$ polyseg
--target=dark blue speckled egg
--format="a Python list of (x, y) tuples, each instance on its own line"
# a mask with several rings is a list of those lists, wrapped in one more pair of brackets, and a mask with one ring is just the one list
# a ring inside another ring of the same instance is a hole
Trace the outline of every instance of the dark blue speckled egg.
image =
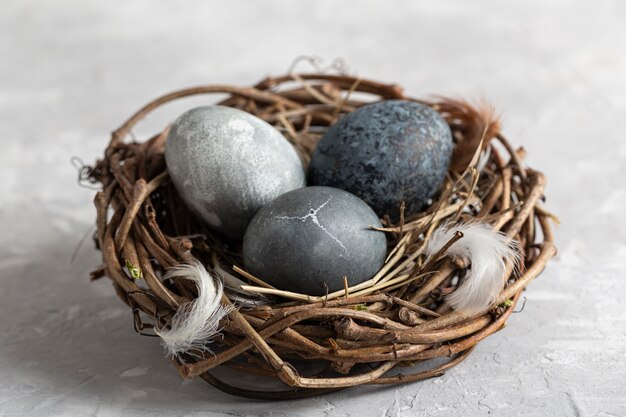
[(405, 214), (409, 215), (421, 211), (441, 186), (448, 168), (453, 148), (452, 134), (446, 122), (436, 111), (425, 105), (409, 101), (389, 100), (364, 106), (343, 117), (327, 131), (312, 156), (309, 172), (309, 185), (320, 185), (339, 188), (353, 193), (369, 204), (379, 216), (389, 215), (393, 221), (398, 221), (401, 202), (406, 202)]
[(387, 249), (385, 233), (373, 230), (369, 226), (381, 226), (379, 219), (372, 209), (356, 196), (339, 189), (327, 187), (305, 187), (285, 193), (264, 207), (254, 216), (245, 233), (243, 245), (244, 263), (249, 272), (280, 289), (312, 295), (324, 295), (327, 289), (331, 292), (344, 288), (343, 276), (347, 277), (350, 287), (373, 277), (384, 264)]

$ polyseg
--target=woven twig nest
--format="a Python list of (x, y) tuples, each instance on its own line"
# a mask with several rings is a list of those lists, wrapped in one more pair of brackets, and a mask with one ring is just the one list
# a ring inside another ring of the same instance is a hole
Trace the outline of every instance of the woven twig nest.
[[(208, 229), (186, 209), (169, 179), (163, 155), (168, 128), (143, 142), (125, 140), (133, 127), (148, 113), (168, 102), (188, 96), (225, 93), (230, 96), (220, 104), (245, 110), (276, 126), (296, 148), (305, 163), (326, 129), (344, 114), (373, 101), (392, 99), (416, 100), (405, 96), (400, 87), (343, 75), (310, 74), (290, 75), (265, 79), (253, 87), (205, 86), (182, 90), (163, 96), (145, 106), (114, 132), (104, 157), (90, 170), (90, 178), (103, 186), (94, 199), (97, 210), (97, 244), (102, 253), (103, 265), (91, 274), (94, 279), (108, 275), (119, 297), (131, 307), (137, 332), (148, 335), (153, 327), (164, 328), (180, 306), (196, 297), (195, 287), (186, 279), (163, 279), (164, 272), (171, 267), (198, 260), (210, 270), (219, 262), (252, 286), (273, 294), (273, 304), (243, 310), (233, 309), (221, 323), (221, 336), (212, 342), (215, 353), (199, 352), (172, 359), (183, 378), (200, 377), (223, 391), (244, 397), (281, 399), (307, 396), (362, 384), (396, 384), (437, 376), (466, 358), (477, 343), (504, 327), (524, 288), (536, 277), (555, 253), (549, 221), (553, 216), (541, 206), (545, 181), (543, 174), (523, 166), (524, 149), (514, 150), (503, 136), (491, 112), (456, 100), (419, 101), (435, 108), (450, 125), (456, 146), (449, 174), (436, 199), (425, 212), (401, 218), (397, 225), (383, 219), (388, 239), (388, 260), (367, 288), (319, 297), (271, 291), (242, 268), (241, 242), (229, 240)], [(520, 242), (525, 257), (518, 268), (508, 268), (508, 282), (487, 313), (474, 317), (452, 310), (442, 297), (458, 283), (468, 265), (466, 260), (441, 256), (425, 263), (424, 244), (438, 224), (478, 218)], [(217, 378), (211, 371), (221, 365), (238, 371), (275, 377), (290, 388), (280, 391), (255, 390), (233, 386)], [(307, 375), (301, 365), (308, 361), (323, 362), (324, 368), (319, 374)], [(410, 366), (421, 362), (420, 371)], [(231, 303), (226, 295), (221, 302)]]

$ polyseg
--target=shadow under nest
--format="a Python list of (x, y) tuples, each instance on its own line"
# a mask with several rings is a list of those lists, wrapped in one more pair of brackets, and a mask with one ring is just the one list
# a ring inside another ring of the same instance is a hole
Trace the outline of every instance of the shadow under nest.
[[(184, 279), (161, 279), (167, 269), (196, 259), (207, 266), (226, 265), (243, 280), (262, 290), (264, 283), (244, 272), (241, 254), (241, 242), (229, 240), (208, 229), (187, 210), (168, 177), (163, 154), (168, 128), (143, 142), (124, 142), (134, 125), (154, 109), (173, 100), (200, 94), (229, 94), (220, 104), (248, 111), (276, 127), (294, 145), (306, 166), (316, 145), (328, 127), (345, 113), (378, 100), (399, 99), (417, 101), (431, 106), (443, 116), (453, 132), (455, 146), (448, 177), (428, 210), (408, 217), (399, 206), (401, 216), (397, 225), (383, 218), (388, 245), (388, 260), (366, 288), (350, 289), (319, 298), (270, 291), (274, 303), (249, 309), (233, 309), (221, 323), (221, 336), (214, 341), (216, 352), (172, 358), (182, 378), (200, 377), (225, 392), (247, 398), (284, 399), (305, 397), (362, 384), (394, 384), (419, 380), (440, 375), (466, 358), (477, 343), (504, 327), (526, 285), (540, 273), (555, 252), (550, 224), (554, 217), (541, 206), (545, 181), (544, 175), (523, 165), (524, 149), (515, 150), (501, 134), (499, 124), (488, 109), (457, 100), (441, 98), (429, 102), (406, 97), (400, 87), (343, 75), (311, 74), (290, 74), (263, 80), (253, 87), (205, 86), (177, 91), (150, 102), (114, 132), (104, 156), (90, 171), (90, 179), (102, 185), (96, 196), (97, 222), (96, 244), (102, 253), (103, 265), (92, 273), (92, 279), (109, 276), (119, 297), (132, 308), (135, 329), (142, 334), (149, 334), (152, 326), (166, 326), (180, 305), (195, 298), (195, 285)], [(467, 260), (440, 256), (427, 263), (423, 252), (427, 240), (438, 225), (471, 219), (486, 222), (520, 243), (525, 255), (521, 264), (507, 270), (508, 282), (488, 313), (472, 317), (451, 310), (442, 297), (454, 289), (468, 267)], [(278, 391), (248, 389), (227, 383), (210, 372), (220, 365), (277, 379), (290, 388)], [(305, 375), (305, 362), (324, 364), (321, 371)], [(232, 302), (225, 296), (223, 303)]]

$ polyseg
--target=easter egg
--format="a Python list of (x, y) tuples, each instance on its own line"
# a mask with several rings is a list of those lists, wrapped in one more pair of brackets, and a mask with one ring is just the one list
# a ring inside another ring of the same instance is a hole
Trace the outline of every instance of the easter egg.
[(264, 121), (244, 111), (224, 106), (211, 105), (191, 109), (180, 116), (172, 125), (166, 141), (165, 158), (169, 174), (179, 194), (190, 209), (212, 228), (234, 238), (241, 238), (249, 222), (259, 209), (283, 193), (305, 186), (305, 176), (302, 164), (295, 150), (279, 131)]
[(418, 103), (391, 99), (364, 106), (346, 115), (329, 128), (312, 155), (309, 172), (309, 184), (336, 187), (350, 192), (361, 198), (372, 207), (379, 216), (388, 215), (396, 222), (399, 217), (401, 202), (405, 202), (405, 214), (410, 215), (423, 209), (431, 197), (439, 190), (447, 172), (453, 147), (451, 131), (444, 119), (430, 107)]
[(359, 198), (345, 191), (328, 187), (307, 187), (285, 193), (263, 208), (255, 215), (244, 236), (243, 249), (244, 263), (249, 272), (275, 287), (284, 290), (312, 295), (321, 295), (344, 288), (343, 276), (347, 277), (350, 287), (373, 277), (382, 266), (386, 255), (386, 239), (383, 232), (372, 230), (370, 226), (381, 226), (380, 220), (370, 207)]

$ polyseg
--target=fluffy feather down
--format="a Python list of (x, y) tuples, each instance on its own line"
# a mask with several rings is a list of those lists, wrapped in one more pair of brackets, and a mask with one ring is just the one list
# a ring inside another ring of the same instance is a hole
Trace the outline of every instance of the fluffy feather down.
[(445, 300), (456, 310), (471, 314), (476, 314), (486, 311), (504, 287), (507, 263), (517, 265), (521, 258), (522, 251), (518, 242), (493, 229), (490, 225), (478, 222), (468, 222), (452, 226), (444, 225), (435, 230), (427, 245), (426, 254), (432, 257), (446, 245), (459, 230), (464, 236), (449, 247), (446, 254), (450, 256), (469, 259), (471, 267), (460, 285)]
[(219, 280), (214, 280), (201, 263), (197, 262), (186, 264), (171, 268), (166, 274), (164, 278), (181, 277), (193, 281), (198, 289), (198, 297), (190, 302), (181, 305), (170, 321), (170, 329), (164, 328), (156, 330), (156, 334), (160, 336), (168, 355), (177, 356), (182, 353), (196, 349), (210, 351), (206, 344), (210, 342), (218, 332), (219, 323), (222, 318), (230, 312), (231, 307), (222, 305), (221, 300), (223, 293), (223, 283)]
[(467, 129), (463, 130), (462, 139), (456, 145), (454, 149), (450, 165), (450, 170), (456, 172), (463, 172), (471, 162), (472, 156), (482, 140), (482, 145), (483, 149), (487, 149), (491, 139), (497, 135), (500, 130), (500, 122), (498, 117), (494, 115), (491, 107), (485, 102), (479, 102), (475, 105), (463, 100), (458, 100), (440, 97), (436, 102), (432, 103), (437, 106), (438, 110), (448, 122), (452, 122), (456, 120), (461, 120)]

